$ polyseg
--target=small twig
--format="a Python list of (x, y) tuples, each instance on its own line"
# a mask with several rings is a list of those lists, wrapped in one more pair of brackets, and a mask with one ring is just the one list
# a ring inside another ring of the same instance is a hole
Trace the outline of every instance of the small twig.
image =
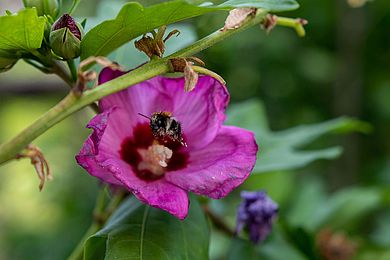
[(115, 191), (113, 196), (105, 211), (106, 215), (106, 220), (108, 219), (117, 208), (123, 200), (127, 194), (128, 193), (123, 190), (119, 190), (121, 191)]
[(93, 211), (93, 219), (91, 225), (83, 236), (79, 243), (69, 257), (68, 260), (78, 260), (83, 259), (84, 250), (84, 246), (87, 239), (98, 231), (103, 227), (107, 220), (117, 208), (123, 200), (126, 194), (126, 193), (120, 191), (114, 194), (107, 206), (106, 199), (107, 201), (106, 194), (106, 187), (102, 187), (99, 192), (96, 201), (95, 207)]
[(234, 230), (226, 223), (222, 220), (222, 218), (211, 211), (207, 205), (203, 205), (202, 208), (205, 213), (209, 218), (216, 228), (229, 236), (233, 237), (235, 234)]

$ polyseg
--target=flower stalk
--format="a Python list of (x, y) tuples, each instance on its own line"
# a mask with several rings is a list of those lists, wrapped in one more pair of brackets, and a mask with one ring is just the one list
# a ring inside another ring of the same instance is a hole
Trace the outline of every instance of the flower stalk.
[(192, 69), (196, 72), (201, 74), (208, 75), (218, 80), (221, 84), (226, 85), (226, 83), (224, 79), (221, 76), (214, 72), (206, 68), (199, 66), (192, 66)]
[(305, 32), (304, 25), (308, 24), (307, 20), (306, 20), (299, 18), (296, 19), (283, 17), (277, 17), (276, 22), (277, 25), (282, 26), (294, 28), (299, 37), (303, 37), (305, 36)]
[[(55, 74), (71, 87), (73, 86), (74, 82), (72, 79), (72, 75), (67, 71), (65, 66), (59, 61), (51, 59), (46, 55), (41, 53), (37, 50), (32, 50), (31, 53), (33, 55), (34, 59), (24, 59), (26, 62), (40, 70), (45, 73), (51, 73)], [(37, 63), (36, 60), (40, 60)]]
[(93, 211), (93, 220), (90, 226), (85, 233), (79, 243), (68, 258), (68, 260), (78, 260), (83, 259), (84, 245), (88, 238), (94, 234), (103, 227), (106, 222), (111, 215), (114, 211), (120, 204), (123, 201), (125, 193), (119, 191), (114, 194), (107, 206), (106, 207), (107, 194), (106, 196), (107, 191), (107, 187), (102, 187), (99, 191), (97, 197), (94, 210)]
[(203, 205), (202, 210), (203, 208), (204, 213), (205, 213), (216, 228), (220, 231), (224, 233), (228, 236), (230, 237), (234, 237), (235, 235), (235, 231), (219, 216), (214, 213), (207, 205)]
[(77, 70), (74, 60), (68, 60), (67, 63), (72, 76), (72, 79), (75, 83), (77, 80)]
[(9, 141), (0, 145), (0, 164), (4, 163), (14, 158), (18, 153), (35, 139), (56, 124), (79, 110), (100, 99), (111, 94), (115, 93), (128, 87), (156, 76), (170, 71), (169, 60), (173, 58), (182, 57), (189, 57), (210, 47), (217, 43), (222, 41), (231, 36), (248, 28), (261, 23), (267, 14), (266, 11), (259, 9), (256, 15), (245, 21), (239, 28), (232, 30), (227, 30), (223, 31), (219, 30), (183, 49), (176, 52), (169, 56), (159, 60), (152, 61), (122, 76), (103, 84), (98, 87), (83, 93), (82, 97), (77, 97), (73, 91), (72, 91), (61, 101), (55, 106), (39, 118), (15, 137)]

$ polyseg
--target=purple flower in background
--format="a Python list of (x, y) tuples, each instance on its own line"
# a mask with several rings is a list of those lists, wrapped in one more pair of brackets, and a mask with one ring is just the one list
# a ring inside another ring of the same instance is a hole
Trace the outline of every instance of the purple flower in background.
[[(181, 219), (186, 217), (189, 205), (188, 191), (216, 199), (224, 197), (246, 179), (254, 166), (256, 160), (257, 146), (252, 132), (232, 126), (222, 126), (225, 116), (225, 109), (230, 98), (226, 88), (212, 77), (204, 76), (199, 78), (196, 89), (189, 93), (183, 92), (184, 78), (174, 78), (156, 77), (104, 98), (99, 103), (101, 113), (95, 116), (88, 125), (93, 131), (76, 157), (77, 162), (92, 175), (108, 183), (125, 187), (143, 202), (166, 211)], [(149, 120), (139, 114), (150, 116), (157, 112), (169, 112), (175, 120), (181, 124), (183, 143), (177, 142), (171, 139), (160, 141), (152, 133)], [(99, 79), (100, 84), (124, 74), (122, 71), (105, 68), (101, 73)]]
[(277, 215), (278, 209), (278, 205), (270, 198), (267, 195), (264, 191), (252, 192), (246, 191), (241, 192), (241, 196), (243, 200), (238, 208), (237, 220), (236, 235), (245, 227), (248, 229), (251, 242), (257, 243), (263, 241), (268, 235), (271, 231), (273, 222)]

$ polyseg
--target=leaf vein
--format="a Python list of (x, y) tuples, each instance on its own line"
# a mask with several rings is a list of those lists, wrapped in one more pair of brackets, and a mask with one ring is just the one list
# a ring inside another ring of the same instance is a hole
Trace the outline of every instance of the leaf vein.
[(142, 260), (143, 258), (143, 245), (145, 232), (145, 228), (148, 215), (149, 211), (149, 206), (146, 206), (144, 212), (142, 222), (140, 238), (140, 253), (139, 251), (140, 259)]

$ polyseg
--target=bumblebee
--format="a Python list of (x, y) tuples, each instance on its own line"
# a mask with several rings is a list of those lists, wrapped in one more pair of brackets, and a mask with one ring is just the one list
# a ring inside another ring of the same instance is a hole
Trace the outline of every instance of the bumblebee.
[(149, 119), (150, 121), (150, 127), (154, 138), (164, 142), (166, 142), (169, 140), (176, 142), (179, 142), (182, 146), (187, 146), (182, 136), (182, 131), (180, 122), (175, 119), (170, 112), (160, 111), (162, 112), (156, 112), (151, 115), (151, 117), (146, 116), (140, 113), (138, 114)]

